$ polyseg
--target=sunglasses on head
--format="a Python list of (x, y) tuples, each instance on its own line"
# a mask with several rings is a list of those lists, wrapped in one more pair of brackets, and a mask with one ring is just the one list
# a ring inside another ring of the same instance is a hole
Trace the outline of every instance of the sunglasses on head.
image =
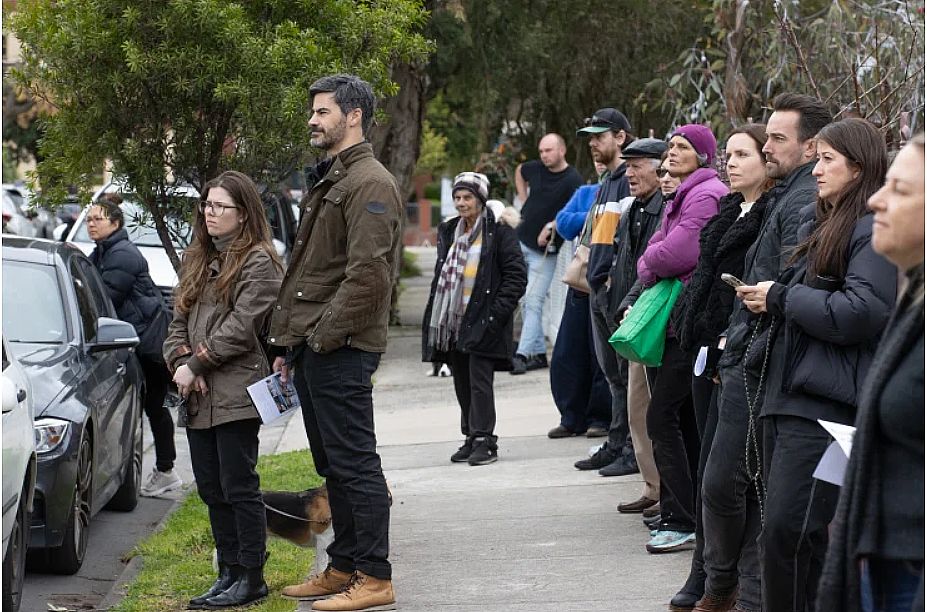
[(586, 127), (591, 127), (589, 126), (598, 127), (607, 126), (616, 129), (622, 129), (621, 127), (610, 121), (602, 118), (598, 116), (594, 115), (593, 117), (588, 117), (583, 120), (583, 126)]

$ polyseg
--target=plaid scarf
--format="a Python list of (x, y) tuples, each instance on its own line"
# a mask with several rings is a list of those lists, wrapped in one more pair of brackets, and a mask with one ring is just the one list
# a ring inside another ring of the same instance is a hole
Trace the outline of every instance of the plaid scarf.
[(484, 211), (478, 218), (469, 232), (465, 232), (465, 221), (460, 219), (455, 229), (454, 242), (449, 251), (438, 278), (429, 330), (429, 342), (439, 350), (445, 352), (451, 348), (456, 339), (464, 313), (463, 302), (463, 277), (469, 249), (482, 231)]

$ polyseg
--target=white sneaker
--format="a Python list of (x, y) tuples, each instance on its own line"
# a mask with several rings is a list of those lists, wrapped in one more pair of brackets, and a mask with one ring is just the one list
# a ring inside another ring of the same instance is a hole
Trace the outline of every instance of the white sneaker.
[(165, 472), (159, 471), (154, 467), (146, 482), (140, 490), (140, 494), (145, 497), (155, 497), (170, 491), (175, 490), (181, 487), (183, 483), (182, 479), (172, 470)]

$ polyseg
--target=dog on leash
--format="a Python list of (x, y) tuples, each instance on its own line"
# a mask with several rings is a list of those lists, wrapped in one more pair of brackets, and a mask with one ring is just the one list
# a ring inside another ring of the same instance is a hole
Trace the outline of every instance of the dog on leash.
[[(279, 491), (262, 491), (268, 536), (280, 537), (298, 546), (306, 548), (315, 548), (315, 558), (309, 576), (323, 572), (329, 563), (327, 548), (334, 538), (329, 500), (325, 484), (318, 487), (299, 492)], [(218, 571), (217, 552), (213, 550), (213, 570)]]

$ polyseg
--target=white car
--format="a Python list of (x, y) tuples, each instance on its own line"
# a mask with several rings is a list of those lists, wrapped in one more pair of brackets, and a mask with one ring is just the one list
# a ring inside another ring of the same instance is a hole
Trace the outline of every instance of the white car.
[[(156, 231), (139, 203), (135, 201), (124, 185), (117, 182), (109, 182), (93, 196), (92, 201), (96, 202), (105, 193), (117, 193), (125, 199), (121, 206), (130, 240), (134, 243), (148, 263), (150, 275), (168, 304), (172, 304), (172, 288), (178, 284), (178, 277)], [(87, 231), (86, 218), (89, 208), (85, 208), (78, 217), (65, 241), (72, 243), (89, 256), (97, 244), (91, 240)], [(177, 222), (171, 227), (174, 231), (174, 247), (179, 255), (187, 246), (191, 237), (191, 231), (187, 223)], [(177, 187), (173, 195), (199, 200), (199, 192), (191, 186)]]
[(2, 610), (15, 612), (20, 606), (36, 479), (36, 458), (32, 386), (22, 367), (10, 351), (4, 336), (2, 343), (2, 530), (3, 549), (2, 582)]
[(2, 194), (2, 213), (4, 233), (11, 233), (26, 237), (36, 237), (37, 231), (31, 220), (26, 217), (24, 213), (16, 203), (9, 193), (4, 190)]

